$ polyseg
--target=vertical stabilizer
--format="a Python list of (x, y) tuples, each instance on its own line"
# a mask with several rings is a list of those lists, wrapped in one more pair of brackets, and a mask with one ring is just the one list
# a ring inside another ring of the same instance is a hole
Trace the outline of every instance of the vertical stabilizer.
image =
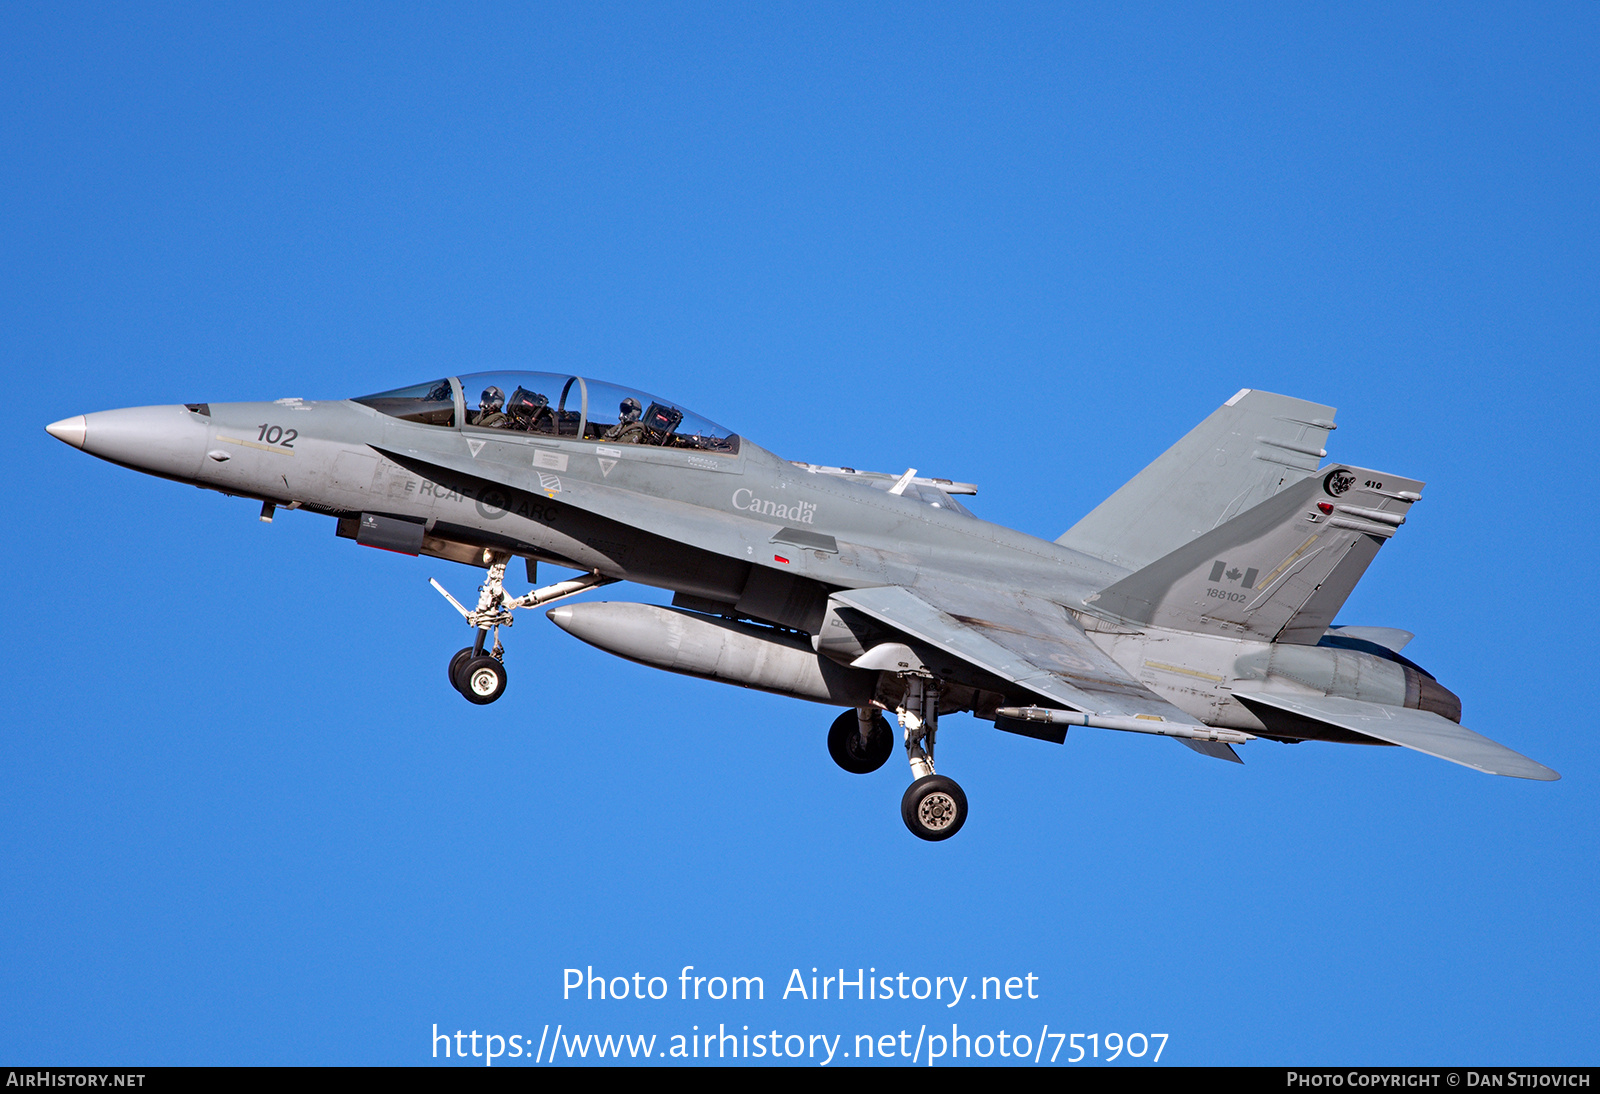
[(1337, 465), (1295, 484), (1089, 598), (1088, 606), (1133, 622), (1196, 632), (1301, 644), (1317, 644), (1384, 541), (1393, 536), (1424, 484), (1411, 479)]
[(1129, 569), (1139, 569), (1276, 494), (1279, 490), (1312, 474), (1323, 457), (1326, 438), (1333, 427), (1334, 408), (1268, 392), (1243, 389), (1059, 538), (1057, 543)]

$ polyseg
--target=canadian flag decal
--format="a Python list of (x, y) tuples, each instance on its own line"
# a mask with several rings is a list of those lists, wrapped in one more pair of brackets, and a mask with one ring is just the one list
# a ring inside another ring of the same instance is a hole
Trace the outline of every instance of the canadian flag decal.
[(1224, 561), (1214, 561), (1208, 580), (1214, 584), (1220, 583), (1225, 580), (1231, 583), (1237, 583), (1241, 589), (1252, 589), (1259, 572), (1258, 568), (1249, 568), (1242, 571), (1236, 566), (1231, 567)]

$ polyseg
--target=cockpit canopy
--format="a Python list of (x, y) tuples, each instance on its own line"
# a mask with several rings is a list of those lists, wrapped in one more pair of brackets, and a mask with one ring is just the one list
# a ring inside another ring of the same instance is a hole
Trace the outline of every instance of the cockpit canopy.
[(549, 438), (702, 450), (731, 454), (739, 450), (739, 436), (675, 404), (650, 394), (583, 377), (533, 372), (479, 372), (358, 398), (353, 400), (395, 418), (438, 426), (545, 436)]

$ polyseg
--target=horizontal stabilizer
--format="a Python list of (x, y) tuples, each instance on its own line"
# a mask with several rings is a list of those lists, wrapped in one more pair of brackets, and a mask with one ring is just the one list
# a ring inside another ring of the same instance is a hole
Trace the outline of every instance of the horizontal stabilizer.
[(1357, 626), (1331, 626), (1325, 633), (1325, 637), (1349, 638), (1372, 643), (1396, 653), (1400, 652), (1415, 636), (1412, 632), (1396, 628)]
[(1260, 704), (1370, 737), (1391, 744), (1406, 747), (1487, 773), (1544, 781), (1560, 779), (1559, 774), (1527, 757), (1432, 712), (1386, 706), (1346, 698), (1235, 692), (1233, 696), (1249, 704)]
[(1135, 571), (1314, 473), (1325, 453), (1324, 444), (1333, 427), (1334, 408), (1268, 392), (1246, 389), (1238, 393), (1060, 537), (1058, 544)]

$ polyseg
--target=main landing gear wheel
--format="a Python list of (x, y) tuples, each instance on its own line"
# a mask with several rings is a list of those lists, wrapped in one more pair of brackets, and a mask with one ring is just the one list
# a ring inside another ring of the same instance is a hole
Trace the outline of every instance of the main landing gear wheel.
[(468, 661), (459, 674), (463, 682), (462, 693), (468, 700), (476, 704), (485, 705), (496, 701), (504, 692), (507, 682), (506, 668), (498, 659), (488, 655), (481, 655)]
[(861, 738), (861, 722), (857, 709), (847, 710), (836, 719), (828, 732), (827, 742), (830, 755), (843, 770), (857, 774), (866, 774), (875, 771), (883, 765), (895, 749), (895, 737), (885, 717), (879, 712), (873, 712), (868, 735), (864, 747)]
[(956, 834), (963, 825), (967, 815), (967, 801), (964, 793), (955, 781), (937, 774), (931, 774), (915, 780), (907, 790), (902, 801), (902, 816), (909, 830), (921, 839), (935, 841), (947, 839)]
[(474, 655), (475, 651), (473, 646), (468, 646), (457, 652), (450, 660), (448, 674), (451, 685), (459, 692), (465, 693), (466, 687), (462, 671), (467, 663)]

